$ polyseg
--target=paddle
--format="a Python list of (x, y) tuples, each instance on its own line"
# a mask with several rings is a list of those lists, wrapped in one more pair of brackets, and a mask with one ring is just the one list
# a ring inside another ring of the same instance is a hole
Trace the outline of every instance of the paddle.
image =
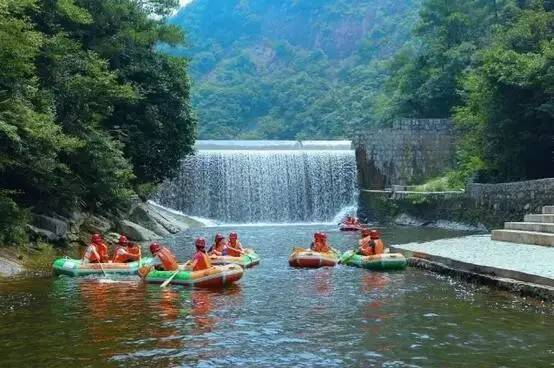
[[(102, 265), (102, 262), (98, 262), (99, 265), (105, 277), (107, 277), (107, 275)], [(102, 260), (101, 259), (98, 253), (94, 247), (94, 253), (98, 260)], [(83, 263), (84, 258), (84, 256), (82, 261)]]
[(179, 269), (177, 269), (171, 276), (160, 285), (161, 288), (165, 288), (171, 281), (181, 270)]
[(151, 266), (143, 266), (138, 269), (138, 275), (143, 279), (148, 275), (152, 268)]
[[(178, 269), (166, 280), (160, 285), (161, 288), (165, 288), (171, 281), (182, 269), (181, 270), (178, 266)], [(182, 266), (185, 267), (191, 263), (192, 262), (188, 261)]]

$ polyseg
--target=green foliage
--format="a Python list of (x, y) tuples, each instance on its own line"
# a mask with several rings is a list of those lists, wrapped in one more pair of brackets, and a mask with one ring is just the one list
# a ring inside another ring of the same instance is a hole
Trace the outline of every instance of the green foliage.
[(26, 211), (21, 209), (10, 197), (8, 193), (4, 191), (0, 191), (0, 212), (3, 216), (0, 216), (0, 244), (21, 244), (27, 240), (27, 235), (25, 229), (25, 224), (28, 219), (28, 215)]
[(373, 106), (371, 102), (384, 76), (379, 62), (393, 54), (407, 39), (416, 14), (418, 0), (405, 0), (390, 2), (378, 0), (291, 0), (278, 2), (267, 0), (196, 0), (170, 19), (170, 23), (183, 27), (190, 35), (188, 48), (164, 49), (173, 54), (191, 56), (191, 69), (195, 82), (192, 101), (199, 115), (199, 137), (205, 139), (299, 139), (348, 138), (364, 124), (369, 124)]
[(458, 174), (454, 172), (450, 172), (446, 176), (431, 179), (420, 185), (418, 185), (412, 190), (423, 192), (436, 192), (453, 191), (464, 190), (464, 183), (459, 181), (456, 176)]
[(67, 213), (77, 208), (105, 212), (125, 207), (135, 194), (134, 186), (152, 186), (173, 173), (183, 155), (189, 152), (193, 140), (195, 123), (189, 104), (189, 84), (185, 62), (156, 52), (157, 43), (177, 44), (183, 40), (183, 33), (175, 27), (165, 24), (164, 17), (171, 13), (178, 2), (174, 0), (135, 1), (131, 0), (3, 0), (0, 4), (0, 165), (0, 243), (22, 243), (25, 239), (25, 225), (29, 211)]
[(529, 5), (518, 11), (513, 22), (498, 29), (490, 45), (479, 53), (477, 66), (466, 73), (462, 81), (463, 104), (456, 110), (455, 118), (458, 125), (463, 130), (463, 139), (460, 146), (460, 162), (467, 171), (479, 172), (479, 180), (496, 181), (503, 181), (540, 178), (552, 175), (552, 155), (554, 148), (554, 72), (554, 13), (541, 1), (532, 1)]
[(496, 24), (510, 18), (506, 10), (510, 1), (471, 0), (465, 1), (423, 0), (419, 16), (419, 20), (414, 30), (414, 40), (386, 64), (388, 77), (378, 95), (375, 119), (381, 122), (387, 122), (397, 117), (420, 118), (450, 118), (453, 107), (459, 105), (461, 101), (457, 90), (458, 80), (466, 69), (471, 66), (475, 52), (488, 43), (490, 35)]

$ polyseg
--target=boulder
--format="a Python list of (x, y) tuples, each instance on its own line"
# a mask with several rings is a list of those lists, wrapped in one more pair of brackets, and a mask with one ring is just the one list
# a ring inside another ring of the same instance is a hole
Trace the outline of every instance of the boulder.
[(130, 240), (137, 241), (150, 241), (154, 240), (161, 239), (161, 236), (149, 230), (142, 226), (130, 221), (126, 220), (118, 221), (117, 228), (120, 234), (125, 234)]
[(98, 233), (103, 234), (109, 231), (113, 227), (111, 222), (107, 219), (101, 216), (88, 216), (83, 222), (81, 227), (81, 231), (84, 231), (90, 233)]
[(69, 231), (70, 225), (69, 220), (65, 219), (52, 217), (44, 215), (34, 215), (32, 219), (32, 223), (29, 225), (29, 229), (34, 233), (38, 235), (42, 235), (51, 241), (56, 241), (66, 239)]
[(32, 240), (37, 240), (38, 238), (43, 239), (47, 241), (53, 242), (61, 239), (54, 233), (50, 231), (43, 229), (38, 228), (29, 224), (27, 224), (27, 228)]
[(394, 219), (394, 224), (404, 226), (422, 226), (426, 223), (425, 222), (421, 220), (404, 213), (400, 215)]
[(24, 267), (19, 263), (13, 260), (0, 256), (0, 276), (7, 277), (11, 277), (21, 273), (25, 271)]
[(146, 204), (142, 203), (133, 208), (129, 216), (130, 220), (155, 233), (163, 237), (171, 234), (176, 232), (172, 232), (173, 228), (168, 229), (162, 224), (160, 224), (157, 217)]
[(196, 220), (191, 217), (173, 210), (166, 208), (155, 203), (150, 201), (146, 204), (150, 209), (169, 221), (171, 221), (174, 226), (181, 227), (183, 231), (188, 228), (196, 228), (206, 226), (201, 222)]

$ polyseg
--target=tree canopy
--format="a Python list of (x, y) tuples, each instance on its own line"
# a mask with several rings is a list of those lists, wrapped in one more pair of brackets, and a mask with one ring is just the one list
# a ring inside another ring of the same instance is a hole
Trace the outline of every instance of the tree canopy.
[(166, 24), (165, 19), (178, 5), (177, 0), (5, 0), (0, 3), (0, 163), (0, 209), (4, 210), (0, 224), (0, 243), (19, 241), (24, 233), (23, 225), (28, 211), (68, 213), (76, 209), (91, 211), (108, 211), (125, 207), (135, 193), (172, 175), (178, 166), (180, 158), (189, 151), (194, 138), (195, 121), (189, 103), (189, 83), (185, 61), (156, 51), (160, 43), (176, 45), (183, 41), (183, 33), (176, 27)]
[(491, 182), (520, 180), (548, 177), (554, 174), (553, 154), (554, 150), (552, 35), (554, 31), (553, 3), (545, 0), (473, 0), (463, 1), (423, 0), (411, 41), (386, 63), (384, 70), (387, 76), (372, 102), (373, 123), (385, 124), (397, 117), (422, 118), (448, 118), (453, 117), (460, 134), (457, 150), (459, 167), (449, 177), (458, 186), (471, 177), (477, 180)]

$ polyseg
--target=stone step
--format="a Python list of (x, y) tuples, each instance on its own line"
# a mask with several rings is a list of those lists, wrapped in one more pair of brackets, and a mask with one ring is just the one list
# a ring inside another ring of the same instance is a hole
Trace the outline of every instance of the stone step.
[(508, 230), (520, 230), (533, 232), (554, 233), (554, 223), (549, 223), (527, 222), (506, 222), (504, 227)]
[(524, 222), (529, 222), (548, 223), (554, 223), (554, 214), (529, 214), (524, 216)]
[(554, 214), (554, 206), (550, 205), (548, 206), (544, 206), (542, 209), (542, 214)]
[(529, 244), (547, 246), (554, 246), (554, 234), (548, 233), (517, 230), (493, 230), (491, 235), (491, 239), (493, 240), (509, 242), (525, 244)]

